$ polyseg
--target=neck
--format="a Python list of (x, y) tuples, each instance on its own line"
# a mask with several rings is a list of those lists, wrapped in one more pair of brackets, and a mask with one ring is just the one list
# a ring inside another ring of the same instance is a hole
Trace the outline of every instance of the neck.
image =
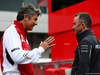
[(24, 28), (25, 32), (27, 32), (25, 24), (23, 21), (24, 20), (20, 21), (18, 21), (22, 23)]
[(88, 29), (90, 29), (85, 27), (82, 31), (83, 32), (87, 30)]
[(76, 36), (79, 43), (80, 41), (81, 40), (88, 35), (93, 35), (93, 33), (91, 29), (89, 28), (83, 32), (79, 34), (76, 34)]
[(80, 34), (88, 29), (90, 29), (85, 27), (79, 34)]

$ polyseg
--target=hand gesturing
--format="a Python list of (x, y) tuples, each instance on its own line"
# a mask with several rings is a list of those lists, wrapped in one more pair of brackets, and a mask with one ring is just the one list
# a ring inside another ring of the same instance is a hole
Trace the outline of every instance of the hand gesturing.
[(50, 44), (55, 40), (54, 37), (51, 36), (49, 37), (43, 42), (41, 40), (40, 46), (44, 48), (45, 51), (49, 48), (53, 46), (55, 46), (55, 44)]

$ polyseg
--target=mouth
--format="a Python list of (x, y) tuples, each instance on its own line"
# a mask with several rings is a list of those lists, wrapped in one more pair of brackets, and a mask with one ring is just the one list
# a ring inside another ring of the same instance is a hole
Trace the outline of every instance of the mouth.
[(33, 28), (35, 25), (32, 26), (32, 27)]
[(34, 27), (36, 25), (31, 26)]
[(33, 28), (35, 25), (34, 23)]

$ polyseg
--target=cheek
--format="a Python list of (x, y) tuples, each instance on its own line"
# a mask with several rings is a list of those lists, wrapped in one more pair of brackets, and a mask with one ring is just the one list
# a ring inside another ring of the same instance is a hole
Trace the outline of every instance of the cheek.
[(77, 26), (74, 26), (75, 31), (77, 28)]
[(31, 26), (31, 23), (29, 21), (27, 24), (27, 28), (28, 30)]
[(29, 24), (32, 25), (34, 24), (34, 21), (31, 20)]
[(28, 22), (28, 27), (29, 29), (32, 25), (32, 22), (30, 22), (32, 21)]

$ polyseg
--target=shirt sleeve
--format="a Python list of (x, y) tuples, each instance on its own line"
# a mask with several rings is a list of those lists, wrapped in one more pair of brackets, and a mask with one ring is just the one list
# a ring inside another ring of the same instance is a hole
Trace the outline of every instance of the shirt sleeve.
[[(15, 62), (13, 63), (20, 64), (26, 64), (34, 62), (37, 62), (38, 60), (41, 56), (41, 55), (44, 51), (45, 50), (41, 47), (37, 48), (34, 48), (34, 49), (30, 51), (26, 51), (22, 49), (20, 37), (16, 30), (17, 29), (12, 28), (11, 30), (9, 27), (9, 29), (5, 31), (3, 38), (3, 48), (5, 53), (4, 56), (5, 54), (5, 58), (8, 54), (9, 56), (12, 60), (13, 61)], [(9, 59), (8, 61), (10, 61)]]
[(79, 50), (78, 48), (79, 52), (78, 50), (79, 54), (79, 58), (80, 62), (79, 61), (80, 66), (79, 64), (78, 74), (76, 75), (84, 75), (89, 72), (89, 66), (91, 59), (92, 45), (89, 41), (85, 40), (82, 40), (79, 44)]
[(71, 75), (76, 75), (80, 62), (79, 64), (79, 56), (78, 49), (78, 45), (75, 51), (75, 58), (72, 66)]

